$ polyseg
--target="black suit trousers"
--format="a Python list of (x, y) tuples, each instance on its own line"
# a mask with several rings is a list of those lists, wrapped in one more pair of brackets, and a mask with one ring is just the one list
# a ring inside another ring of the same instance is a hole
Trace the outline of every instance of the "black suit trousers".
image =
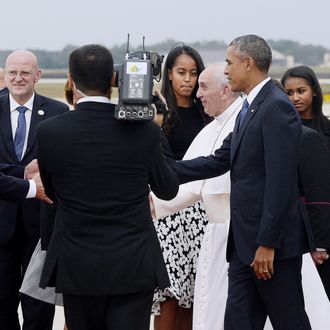
[(252, 267), (242, 263), (235, 250), (231, 254), (229, 269), (229, 281), (228, 296), (225, 315), (225, 330), (263, 330), (268, 315), (271, 321), (274, 330), (291, 330), (295, 329), (310, 330), (311, 328), (308, 317), (304, 308), (304, 301), (301, 280), (301, 272), (302, 258), (298, 257), (274, 262), (274, 269), (275, 273), (270, 280), (260, 280), (256, 277)]
[(150, 314), (154, 290), (150, 291), (118, 295), (98, 296), (70, 295), (64, 294), (63, 297), (65, 317), (67, 325), (70, 330), (145, 330), (149, 330), (150, 324)]
[(25, 272), (36, 244), (36, 239), (30, 237), (24, 229), (21, 217), (19, 217), (16, 224), (16, 229), (10, 241), (4, 245), (0, 245), (0, 282), (2, 286), (0, 294), (0, 330), (17, 330), (21, 329), (18, 318), (17, 310), (20, 301), (24, 320), (22, 330), (51, 330), (52, 326), (55, 308), (53, 305), (37, 300), (23, 294), (20, 297), (18, 292)]

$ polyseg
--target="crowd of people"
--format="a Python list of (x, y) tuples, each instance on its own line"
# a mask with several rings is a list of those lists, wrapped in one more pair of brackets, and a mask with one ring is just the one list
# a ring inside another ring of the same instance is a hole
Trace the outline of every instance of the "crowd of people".
[(116, 120), (111, 94), (114, 73), (112, 53), (103, 46), (93, 44), (80, 47), (70, 54), (68, 80), (64, 91), (72, 110), (65, 104), (34, 92), (42, 73), (35, 54), (25, 50), (15, 51), (8, 55), (4, 68), (0, 70), (0, 323), (2, 330), (20, 330), (17, 308), (21, 302), (24, 330), (49, 330), (53, 329), (54, 305), (64, 305), (65, 330), (148, 330), (152, 314), (155, 330), (281, 330), (303, 329), (323, 330), (330, 327), (330, 121), (322, 112), (323, 97), (321, 87), (313, 70), (305, 65), (287, 69), (279, 83), (268, 76), (273, 54), (267, 42), (257, 35), (246, 35), (234, 39), (227, 48), (226, 61), (205, 66), (198, 50), (181, 43), (174, 45), (165, 60), (160, 91), (156, 91), (167, 107), (167, 113), (157, 122)]

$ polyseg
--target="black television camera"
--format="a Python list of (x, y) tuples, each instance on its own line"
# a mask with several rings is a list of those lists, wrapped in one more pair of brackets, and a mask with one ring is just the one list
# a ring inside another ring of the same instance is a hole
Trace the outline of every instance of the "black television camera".
[(144, 50), (144, 36), (143, 39), (143, 50), (129, 53), (129, 34), (128, 36), (127, 49), (124, 63), (120, 65), (115, 65), (116, 79), (115, 85), (117, 85), (119, 97), (118, 104), (115, 108), (115, 118), (122, 120), (152, 120), (154, 117), (155, 109), (152, 105), (153, 101), (153, 97), (152, 93), (153, 89), (153, 79), (160, 82), (161, 76), (161, 67), (164, 56), (160, 56), (158, 53)]

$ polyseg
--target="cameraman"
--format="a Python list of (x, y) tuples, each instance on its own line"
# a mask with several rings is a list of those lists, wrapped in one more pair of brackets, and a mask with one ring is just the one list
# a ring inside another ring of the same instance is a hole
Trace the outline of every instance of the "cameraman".
[(171, 199), (177, 194), (178, 180), (174, 169), (174, 161), (162, 152), (162, 134), (158, 126), (151, 121), (133, 122), (114, 119), (114, 107), (109, 98), (113, 73), (113, 61), (111, 53), (104, 47), (97, 45), (87, 45), (72, 51), (69, 61), (69, 85), (73, 92), (73, 99), (77, 101), (76, 110), (40, 124), (37, 133), (40, 173), (44, 182), (46, 193), (57, 202), (56, 223), (48, 251), (41, 279), (41, 287), (56, 286), (56, 292), (63, 293), (66, 322), (70, 330), (111, 329), (131, 329), (148, 330), (153, 293), (156, 287), (164, 288), (169, 285), (167, 274), (156, 233), (151, 218), (148, 198), (150, 187), (161, 199)]

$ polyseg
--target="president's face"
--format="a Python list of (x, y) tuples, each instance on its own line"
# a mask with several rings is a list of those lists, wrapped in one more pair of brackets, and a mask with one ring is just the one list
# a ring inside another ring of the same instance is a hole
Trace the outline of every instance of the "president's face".
[(233, 46), (230, 46), (227, 48), (226, 59), (227, 64), (224, 71), (233, 92), (245, 92), (248, 88), (248, 78), (247, 74), (248, 67), (246, 59), (243, 59), (235, 55)]

